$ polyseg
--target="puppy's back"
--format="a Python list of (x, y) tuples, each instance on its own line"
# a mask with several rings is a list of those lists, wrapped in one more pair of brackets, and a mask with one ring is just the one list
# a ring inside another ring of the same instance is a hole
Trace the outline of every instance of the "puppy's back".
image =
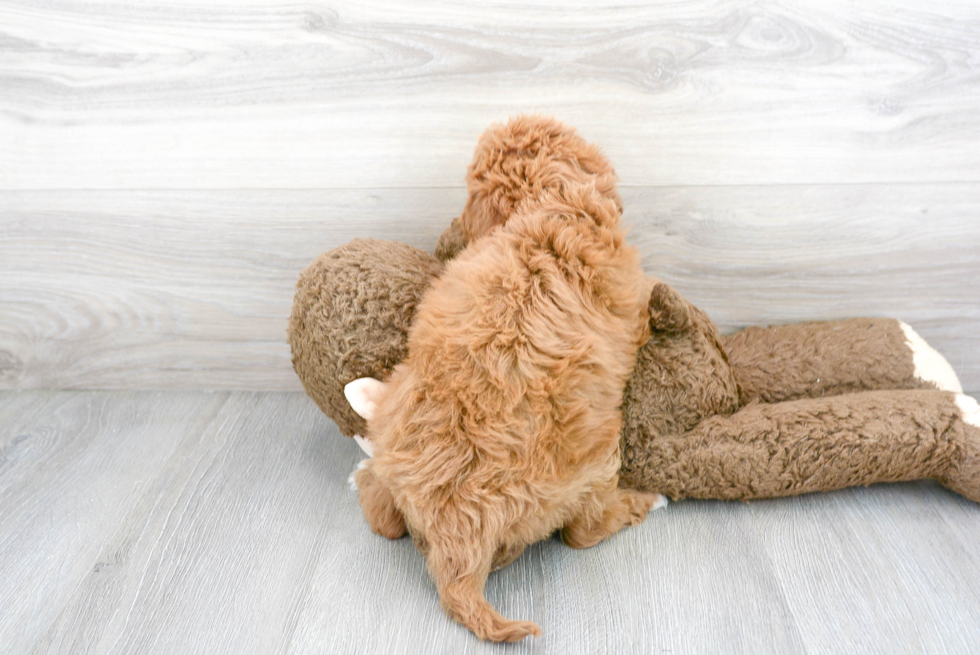
[(615, 410), (646, 327), (639, 293), (643, 280), (638, 253), (625, 243), (617, 206), (590, 186), (580, 186), (547, 196), (541, 203), (520, 210), (503, 226), (473, 244), (448, 267), (421, 304), (410, 339), (410, 367), (420, 376), (416, 381), (435, 404), (453, 409), (458, 434), (446, 435), (450, 440), (467, 439), (501, 457), (513, 457), (515, 449), (532, 456), (533, 444), (555, 446), (558, 439), (572, 440), (592, 427), (589, 418)]

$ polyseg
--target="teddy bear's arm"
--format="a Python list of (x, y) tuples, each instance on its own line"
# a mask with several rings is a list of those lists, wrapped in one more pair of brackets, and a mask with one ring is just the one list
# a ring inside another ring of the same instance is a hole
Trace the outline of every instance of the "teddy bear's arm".
[(730, 415), (718, 415), (707, 418), (687, 434), (648, 440), (641, 470), (634, 471), (632, 487), (663, 493), (673, 498), (754, 499), (786, 496), (884, 482), (935, 479), (970, 499), (980, 503), (980, 406), (969, 396), (934, 390), (902, 390), (898, 391), (872, 391), (820, 399), (805, 399), (774, 404), (754, 403)]
[(858, 318), (838, 321), (816, 322), (764, 328), (753, 327), (720, 338), (740, 387), (741, 401), (747, 403), (756, 400), (770, 403), (802, 398), (817, 398), (867, 390), (934, 389), (963, 392), (958, 379), (946, 360), (907, 325), (894, 319)]

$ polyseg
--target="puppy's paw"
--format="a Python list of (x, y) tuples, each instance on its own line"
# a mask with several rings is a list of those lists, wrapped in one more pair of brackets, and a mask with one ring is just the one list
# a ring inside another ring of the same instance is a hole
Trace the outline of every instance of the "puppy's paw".
[(649, 511), (662, 508), (667, 505), (667, 501), (666, 497), (660, 494), (635, 491), (629, 491), (629, 497), (630, 501), (629, 506), (629, 525), (634, 526), (638, 525), (644, 521)]

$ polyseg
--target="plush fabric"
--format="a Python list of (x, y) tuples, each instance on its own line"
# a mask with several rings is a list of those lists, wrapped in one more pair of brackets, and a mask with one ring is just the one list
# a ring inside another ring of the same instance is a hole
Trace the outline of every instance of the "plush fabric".
[(867, 391), (840, 396), (775, 403), (752, 403), (733, 414), (709, 416), (688, 432), (654, 436), (634, 422), (622, 468), (623, 484), (640, 489), (655, 489), (674, 498), (753, 499), (787, 496), (883, 482), (934, 479), (972, 500), (980, 502), (980, 465), (976, 456), (980, 430), (964, 422), (952, 392), (932, 390)]
[(742, 403), (758, 400), (769, 403), (802, 398), (814, 398), (875, 389), (902, 389), (935, 388), (933, 384), (916, 379), (912, 354), (899, 320), (884, 318), (857, 318), (844, 321), (814, 322), (765, 328), (753, 327), (719, 338), (730, 360), (742, 393)]
[(680, 498), (752, 499), (782, 496), (876, 483), (932, 478), (976, 501), (980, 501), (980, 468), (973, 453), (980, 442), (980, 429), (964, 421), (955, 392), (935, 390), (935, 384), (915, 378), (912, 354), (897, 320), (865, 319), (748, 330), (729, 339), (739, 357), (726, 354), (713, 322), (664, 284), (658, 284), (651, 297), (651, 340), (640, 352), (624, 398), (621, 485)]
[(292, 363), (307, 393), (327, 416), (336, 422), (342, 434), (350, 436), (364, 432), (365, 421), (352, 410), (344, 396), (344, 385), (353, 380), (365, 377), (386, 379), (392, 370), (407, 355), (407, 336), (418, 304), (434, 278), (442, 269), (442, 264), (427, 253), (400, 243), (367, 239), (356, 239), (350, 243), (321, 255), (303, 271), (298, 280), (287, 334), (292, 353)]

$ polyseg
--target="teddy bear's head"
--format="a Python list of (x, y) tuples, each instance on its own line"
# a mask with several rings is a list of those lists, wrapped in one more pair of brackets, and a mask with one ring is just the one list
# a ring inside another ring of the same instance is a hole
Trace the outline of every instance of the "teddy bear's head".
[(442, 271), (442, 264), (428, 253), (400, 243), (368, 239), (359, 239), (322, 254), (302, 272), (298, 281), (287, 334), (292, 353), (293, 366), (307, 393), (328, 417), (334, 420), (344, 436), (362, 435), (367, 424), (350, 406), (344, 394), (346, 384), (361, 378), (387, 379), (395, 365), (404, 359), (407, 353), (408, 332), (414, 318), (416, 308), (432, 281)]

